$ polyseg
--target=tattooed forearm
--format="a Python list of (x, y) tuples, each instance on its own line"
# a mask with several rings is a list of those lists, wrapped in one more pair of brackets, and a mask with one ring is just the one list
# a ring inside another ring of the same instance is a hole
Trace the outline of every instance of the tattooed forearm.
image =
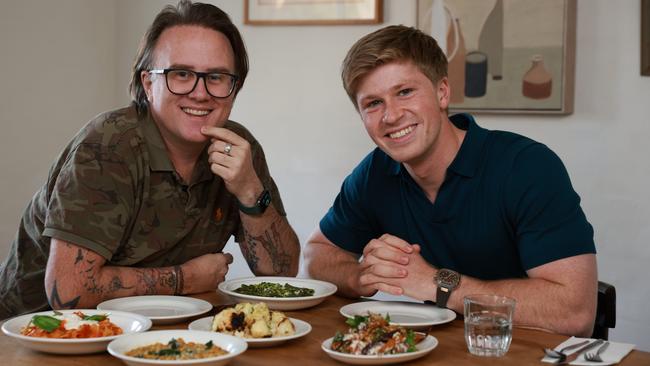
[(245, 241), (245, 245), (241, 246), (242, 253), (248, 264), (251, 271), (255, 273), (258, 269), (258, 265), (259, 259), (256, 253), (256, 249), (257, 243), (254, 237), (244, 228)]
[(81, 249), (78, 249), (77, 255), (75, 259), (75, 265), (82, 261), (84, 257)]
[(139, 282), (143, 285), (144, 293), (148, 295), (157, 294), (156, 288), (157, 280), (153, 269), (140, 269), (137, 271), (138, 275)]
[[(285, 273), (289, 271), (291, 267), (291, 257), (290, 255), (279, 250), (280, 236), (275, 222), (273, 222), (269, 230), (265, 230), (260, 236), (254, 236), (245, 229), (244, 231), (247, 245), (246, 244), (244, 252), (251, 252), (249, 253), (243, 253), (251, 265), (250, 257), (255, 265), (255, 269), (257, 269), (258, 258), (255, 252), (258, 243), (260, 243), (267, 253), (272, 263), (273, 270), (276, 274)], [(252, 264), (250, 269), (254, 270)]]
[(161, 286), (175, 290), (177, 285), (177, 277), (176, 273), (173, 269), (172, 271), (168, 271), (160, 272), (159, 275), (159, 282), (160, 286)]
[(62, 301), (58, 292), (56, 280), (55, 279), (53, 286), (50, 296), (48, 299), (50, 306), (54, 309), (60, 309), (65, 308), (72, 309), (76, 308), (78, 303), (81, 297), (79, 296), (67, 302)]
[(128, 287), (123, 285), (121, 277), (117, 276), (113, 276), (109, 285), (108, 290), (109, 293), (116, 292), (116, 291), (132, 289), (135, 287), (133, 286), (128, 286)]

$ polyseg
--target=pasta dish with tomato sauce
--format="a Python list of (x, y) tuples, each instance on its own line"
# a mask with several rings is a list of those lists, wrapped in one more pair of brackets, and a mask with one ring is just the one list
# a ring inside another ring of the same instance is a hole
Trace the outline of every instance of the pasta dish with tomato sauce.
[(100, 314), (88, 316), (79, 311), (72, 313), (64, 314), (55, 310), (52, 315), (34, 315), (30, 321), (31, 322), (20, 331), (22, 335), (33, 337), (55, 338), (66, 339), (103, 337), (123, 334), (123, 330), (118, 326), (111, 322), (106, 314)]

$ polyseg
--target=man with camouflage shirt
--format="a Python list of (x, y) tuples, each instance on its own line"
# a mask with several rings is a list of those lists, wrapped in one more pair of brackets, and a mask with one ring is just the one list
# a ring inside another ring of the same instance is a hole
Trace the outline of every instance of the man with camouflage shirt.
[(257, 274), (293, 276), (297, 273), (300, 249), (298, 239), (287, 220), (277, 188), (269, 173), (261, 146), (242, 125), (228, 120), (235, 96), (242, 86), (248, 70), (247, 54), (241, 36), (226, 14), (214, 6), (182, 0), (177, 7), (169, 6), (160, 12), (145, 35), (134, 66), (131, 84), (132, 106), (100, 115), (85, 126), (60, 155), (50, 171), (47, 182), (27, 206), (9, 256), (0, 269), (0, 318), (51, 308), (91, 308), (110, 298), (150, 294), (187, 294), (213, 290), (223, 280), (233, 256), (221, 250), (233, 234), (252, 271)]

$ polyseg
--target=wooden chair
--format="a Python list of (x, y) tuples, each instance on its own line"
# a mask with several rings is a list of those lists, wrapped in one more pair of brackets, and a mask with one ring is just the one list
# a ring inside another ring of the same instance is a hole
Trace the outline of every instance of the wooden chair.
[(599, 281), (598, 284), (598, 293), (597, 308), (594, 329), (592, 336), (592, 338), (607, 340), (609, 328), (614, 328), (616, 323), (616, 291), (614, 286), (605, 282)]

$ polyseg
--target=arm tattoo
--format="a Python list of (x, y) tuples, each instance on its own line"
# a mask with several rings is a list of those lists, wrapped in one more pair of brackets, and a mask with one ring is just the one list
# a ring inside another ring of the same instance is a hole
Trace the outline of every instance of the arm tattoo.
[(65, 308), (72, 309), (76, 308), (78, 303), (80, 299), (80, 295), (70, 301), (63, 303), (58, 293), (57, 284), (55, 279), (54, 284), (52, 289), (50, 298), (47, 300), (52, 308)]
[(244, 228), (245, 241), (245, 245), (242, 246), (242, 253), (246, 260), (252, 272), (257, 272), (259, 259), (256, 253), (256, 249), (257, 243), (254, 237), (250, 235), (250, 233)]
[(78, 249), (77, 255), (75, 259), (75, 265), (82, 261), (84, 257), (81, 249)]
[(75, 265), (78, 269), (78, 273), (84, 278), (83, 286), (88, 292), (102, 296), (121, 290), (134, 288), (133, 286), (129, 287), (125, 286), (122, 282), (122, 278), (116, 275), (111, 280), (107, 286), (102, 285), (99, 283), (95, 273), (95, 266), (96, 260), (84, 260), (83, 252), (80, 249), (75, 260)]
[(154, 275), (156, 270), (147, 268), (148, 269), (141, 269), (137, 270), (138, 275), (139, 279), (144, 285), (144, 290), (145, 294), (150, 295), (157, 293), (156, 288), (157, 280)]
[[(244, 253), (248, 261), (249, 257), (254, 258), (255, 268), (256, 270), (258, 258), (255, 253), (255, 249), (259, 242), (268, 254), (272, 262), (274, 273), (282, 273), (288, 271), (291, 265), (291, 256), (278, 250), (280, 239), (280, 235), (276, 227), (276, 223), (273, 222), (269, 230), (265, 230), (260, 236), (254, 236), (245, 229), (244, 232), (247, 244), (245, 252), (250, 252), (249, 254)], [(253, 269), (252, 264), (250, 269)]]

